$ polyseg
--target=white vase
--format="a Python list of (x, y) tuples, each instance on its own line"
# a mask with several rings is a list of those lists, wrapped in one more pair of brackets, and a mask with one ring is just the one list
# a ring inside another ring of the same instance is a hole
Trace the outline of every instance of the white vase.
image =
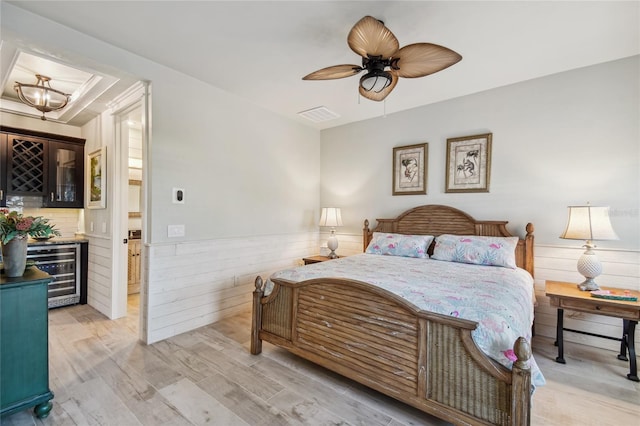
[(28, 236), (16, 236), (5, 244), (2, 244), (2, 257), (4, 268), (4, 275), (8, 277), (21, 277), (24, 273), (26, 267), (28, 240)]

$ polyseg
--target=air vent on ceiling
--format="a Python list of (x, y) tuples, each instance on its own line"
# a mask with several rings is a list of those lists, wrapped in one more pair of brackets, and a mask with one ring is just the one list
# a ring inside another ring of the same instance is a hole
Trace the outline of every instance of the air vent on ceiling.
[(340, 115), (330, 110), (323, 106), (318, 107), (314, 108), (304, 111), (300, 112), (297, 114), (312, 121), (317, 123), (335, 119), (340, 117)]

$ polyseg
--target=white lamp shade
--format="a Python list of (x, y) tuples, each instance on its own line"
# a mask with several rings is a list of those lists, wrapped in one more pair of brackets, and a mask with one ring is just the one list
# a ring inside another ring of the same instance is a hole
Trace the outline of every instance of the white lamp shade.
[(343, 226), (340, 209), (341, 208), (330, 207), (326, 208), (322, 208), (320, 221), (318, 226), (332, 227)]
[(589, 240), (617, 240), (618, 237), (612, 227), (609, 217), (609, 207), (599, 207), (587, 205), (588, 206), (569, 206), (569, 215), (566, 229), (560, 237), (566, 239)]

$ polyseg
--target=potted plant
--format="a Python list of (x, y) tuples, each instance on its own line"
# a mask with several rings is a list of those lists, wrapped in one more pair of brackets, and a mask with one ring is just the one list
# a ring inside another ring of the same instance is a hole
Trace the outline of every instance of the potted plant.
[(0, 209), (0, 242), (2, 246), (2, 258), (4, 266), (4, 272), (7, 277), (18, 277), (23, 275), (26, 266), (27, 248), (28, 237), (38, 238), (54, 236), (54, 235), (61, 236), (60, 232), (56, 230), (54, 225), (50, 224), (48, 219), (41, 217), (25, 216), (20, 213), (6, 209)]

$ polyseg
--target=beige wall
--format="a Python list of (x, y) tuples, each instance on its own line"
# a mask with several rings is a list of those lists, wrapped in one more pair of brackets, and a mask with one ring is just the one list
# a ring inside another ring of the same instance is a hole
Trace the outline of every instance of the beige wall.
[[(535, 224), (537, 243), (578, 247), (583, 243), (558, 238), (566, 226), (567, 206), (587, 203), (610, 206), (612, 224), (620, 237), (619, 241), (604, 241), (597, 244), (604, 248), (640, 250), (640, 78), (640, 56), (625, 59), (553, 75), (373, 119), (322, 131), (322, 154), (321, 205), (342, 206), (343, 232), (359, 234), (363, 218), (393, 217), (410, 207), (425, 204), (446, 204), (460, 208), (478, 219), (510, 220), (509, 228), (522, 236), (527, 222)], [(447, 138), (489, 133), (493, 134), (490, 193), (444, 193)], [(392, 196), (392, 147), (429, 142), (428, 185), (427, 195)]]
[[(557, 238), (566, 227), (567, 206), (590, 202), (595, 205), (610, 205), (612, 225), (620, 237), (619, 241), (598, 241), (596, 250), (603, 262), (604, 273), (596, 280), (602, 285), (640, 290), (640, 83), (640, 64), (638, 56), (571, 71), (488, 91), (322, 132), (322, 160), (321, 205), (341, 206), (344, 225), (338, 232), (343, 255), (360, 251), (362, 221), (367, 218), (375, 225), (375, 218), (392, 218), (409, 208), (423, 204), (448, 204), (467, 212), (477, 219), (510, 221), (508, 230), (524, 237), (526, 222), (534, 223), (536, 240), (535, 269), (536, 289), (539, 305), (536, 311), (536, 330), (540, 335), (554, 337), (556, 314), (544, 294), (545, 280), (583, 281), (575, 268), (584, 242)], [(444, 192), (445, 178), (446, 138), (493, 132), (493, 143), (490, 193), (448, 194)], [(392, 147), (421, 143), (429, 142), (428, 194), (415, 196), (391, 196)], [(599, 316), (573, 313), (567, 316), (567, 326), (595, 333), (619, 336), (622, 328), (621, 320)], [(613, 350), (619, 343), (567, 332), (566, 339)], [(326, 235), (322, 234), (319, 239), (326, 242)]]
[[(250, 277), (296, 263), (301, 256), (318, 252), (317, 222), (320, 205), (342, 206), (343, 220), (341, 247), (356, 252), (363, 218), (392, 217), (412, 206), (430, 203), (452, 204), (480, 219), (508, 219), (512, 231), (522, 236), (526, 222), (535, 223), (538, 245), (562, 245), (574, 249), (581, 243), (556, 239), (565, 225), (567, 205), (587, 202), (610, 205), (615, 213), (611, 219), (622, 240), (600, 244), (634, 254), (640, 248), (639, 193), (639, 69), (637, 57), (559, 74), (374, 119), (319, 132), (260, 109), (214, 87), (3, 3), (3, 31), (8, 28), (25, 39), (45, 41), (66, 56), (86, 58), (88, 62), (114, 67), (152, 82), (152, 131), (150, 153), (152, 191), (150, 195), (151, 234), (148, 249), (148, 342), (194, 328), (248, 306), (244, 291), (251, 289)], [(479, 194), (444, 194), (444, 169), (446, 138), (493, 132), (493, 149), (490, 193)], [(424, 196), (391, 196), (391, 155), (393, 146), (429, 142), (428, 194)], [(107, 277), (110, 265), (100, 263), (111, 244), (109, 209), (91, 217), (106, 224), (107, 233), (95, 236), (95, 305), (104, 312), (109, 310), (110, 291)], [(90, 125), (86, 130), (88, 147), (100, 146), (110, 129)], [(186, 238), (168, 239), (168, 224), (186, 224)], [(185, 188), (188, 200), (184, 206), (171, 203), (171, 188)], [(631, 279), (640, 275), (633, 263), (627, 274)], [(614, 276), (604, 276), (606, 284)]]
[[(84, 66), (99, 67), (106, 73), (111, 67), (151, 82), (151, 140), (148, 156), (149, 171), (148, 240), (145, 262), (148, 299), (143, 301), (146, 323), (143, 328), (146, 340), (151, 342), (204, 324), (248, 306), (246, 297), (237, 297), (238, 285), (251, 294), (247, 276), (267, 273), (284, 258), (288, 267), (294, 259), (315, 252), (309, 245), (316, 246), (319, 205), (320, 157), (320, 135), (318, 131), (257, 107), (237, 97), (190, 77), (6, 4), (2, 3), (3, 36), (13, 37), (16, 44), (27, 45), (31, 40), (61, 57), (82, 60)], [(108, 253), (120, 237), (112, 234), (114, 189), (107, 183), (107, 209), (87, 211), (86, 224), (94, 223), (94, 231), (86, 230), (90, 239), (90, 280), (89, 303), (110, 317), (114, 315), (114, 296), (117, 292), (111, 278), (114, 261)], [(101, 146), (107, 146), (108, 171), (112, 171), (118, 147), (113, 147), (113, 119), (105, 116), (83, 127), (82, 135), (87, 138), (87, 152)], [(207, 254), (207, 247), (221, 247), (234, 254), (235, 260), (193, 253), (192, 246)], [(168, 238), (167, 227), (173, 224), (185, 225), (186, 237)], [(185, 204), (172, 204), (172, 187), (185, 189)], [(213, 300), (205, 314), (201, 309), (204, 300)], [(173, 265), (172, 278), (167, 282), (167, 264)], [(162, 296), (171, 291), (179, 300)]]

